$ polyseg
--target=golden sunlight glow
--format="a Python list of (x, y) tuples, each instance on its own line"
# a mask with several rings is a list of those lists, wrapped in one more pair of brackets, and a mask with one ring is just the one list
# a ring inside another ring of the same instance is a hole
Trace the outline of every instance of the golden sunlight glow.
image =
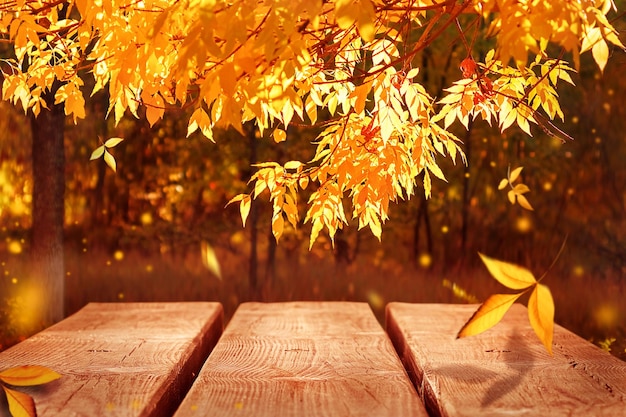
[(423, 268), (429, 268), (432, 264), (432, 258), (430, 254), (426, 253), (422, 253), (419, 255), (418, 262), (419, 266)]
[(608, 328), (613, 328), (618, 324), (619, 320), (619, 313), (616, 307), (612, 305), (608, 304), (598, 306), (594, 311), (593, 316), (596, 323), (599, 327)]
[(22, 253), (22, 246), (20, 242), (15, 240), (11, 240), (8, 244), (7, 246), (7, 250), (12, 254), (18, 254)]
[(515, 224), (515, 228), (518, 232), (523, 233), (527, 233), (532, 230), (533, 226), (532, 220), (529, 217), (523, 216), (517, 218)]

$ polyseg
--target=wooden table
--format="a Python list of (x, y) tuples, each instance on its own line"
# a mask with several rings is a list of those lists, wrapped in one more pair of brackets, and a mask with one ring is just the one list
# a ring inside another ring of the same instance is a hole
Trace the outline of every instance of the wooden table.
[(612, 356), (560, 326), (555, 326), (553, 348), (554, 356), (549, 355), (534, 333), (529, 323), (526, 307), (516, 303), (496, 327), (480, 335), (456, 340), (455, 335), (479, 305), (458, 305), (390, 303), (386, 311), (386, 329), (429, 412), (433, 416), (508, 416), (512, 415), (547, 416), (626, 416), (626, 363)]
[[(549, 356), (528, 325), (525, 307), (515, 305), (498, 326), (479, 336), (455, 341), (456, 332), (478, 306), (392, 303), (387, 307), (386, 334), (365, 303), (333, 302), (242, 303), (222, 335), (222, 307), (217, 303), (135, 303), (91, 304), (61, 322), (0, 354), (0, 369), (23, 365), (44, 365), (62, 374), (62, 378), (38, 388), (18, 388), (34, 397), (39, 416), (369, 416), (427, 416), (469, 416), (539, 415), (626, 416), (626, 364), (557, 325), (555, 332), (554, 357)], [(6, 415), (5, 407), (0, 403), (0, 416)]]

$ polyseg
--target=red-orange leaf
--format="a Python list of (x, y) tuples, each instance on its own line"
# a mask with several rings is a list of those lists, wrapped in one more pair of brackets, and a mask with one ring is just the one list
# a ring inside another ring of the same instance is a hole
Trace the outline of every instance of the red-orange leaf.
[(528, 308), (529, 320), (535, 332), (546, 348), (548, 352), (552, 355), (552, 346), (554, 322), (554, 314), (555, 310), (554, 303), (551, 293), (548, 287), (542, 284), (538, 284), (532, 292), (528, 302)]
[(6, 395), (9, 411), (13, 417), (36, 417), (37, 415), (35, 405), (33, 399), (28, 395), (24, 393), (10, 389), (3, 385), (2, 387)]
[(16, 386), (30, 386), (44, 384), (60, 378), (62, 376), (54, 371), (43, 366), (31, 365), (24, 366), (20, 366), (4, 370), (5, 371), (0, 372), (0, 381)]
[(516, 294), (495, 294), (489, 297), (472, 316), (459, 332), (457, 338), (476, 335), (489, 329), (497, 324), (512, 305), (523, 293)]

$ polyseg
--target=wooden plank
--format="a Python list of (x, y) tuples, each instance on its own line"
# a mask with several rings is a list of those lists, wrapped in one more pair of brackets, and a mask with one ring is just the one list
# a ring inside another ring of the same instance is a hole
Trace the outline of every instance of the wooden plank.
[(223, 313), (220, 303), (198, 302), (180, 303), (90, 303), (74, 315), (7, 350), (0, 354), (0, 369), (23, 365), (41, 365), (49, 367), (62, 374), (62, 378), (37, 388), (27, 388), (23, 390), (33, 396), (40, 417), (51, 416), (95, 416), (104, 415), (127, 416), (171, 416), (181, 402), (206, 358), (217, 341), (223, 327)]
[(481, 335), (455, 340), (456, 334), (477, 308), (477, 305), (457, 305), (392, 303), (387, 306), (386, 328), (430, 414), (434, 416), (495, 416), (526, 415), (549, 416), (626, 416), (626, 364), (558, 325), (554, 328), (554, 357), (547, 353), (529, 325), (526, 307), (516, 303), (497, 326)]
[(239, 307), (187, 396), (174, 417), (209, 416), (299, 417), (314, 416), (376, 416), (381, 417), (426, 416), (426, 412), (389, 340), (367, 304), (343, 302), (294, 302), (273, 304), (247, 303)]

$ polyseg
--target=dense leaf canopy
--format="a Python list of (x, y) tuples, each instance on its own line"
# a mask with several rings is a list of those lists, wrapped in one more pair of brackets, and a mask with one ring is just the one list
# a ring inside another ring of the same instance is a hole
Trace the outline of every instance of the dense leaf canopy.
[[(348, 199), (352, 217), (379, 237), (391, 202), (414, 195), (417, 178), (422, 178), (425, 195), (431, 193), (431, 176), (446, 179), (436, 160), (437, 155), (464, 160), (459, 140), (448, 129), (456, 119), (466, 126), (475, 118), (482, 118), (504, 130), (514, 124), (530, 135), (530, 124), (538, 124), (551, 135), (567, 137), (547, 120), (562, 116), (555, 87), (560, 80), (571, 82), (565, 57), (570, 57), (577, 68), (580, 53), (590, 50), (599, 67), (604, 69), (611, 45), (623, 47), (606, 16), (614, 7), (612, 0), (550, 1), (490, 0), (486, 1), (382, 0), (248, 0), (232, 1), (210, 0), (102, 0), (48, 1), (16, 0), (0, 4), (0, 34), (14, 50), (2, 60), (2, 97), (38, 114), (46, 104), (43, 94), (57, 84), (55, 99), (75, 121), (85, 117), (85, 95), (108, 89), (109, 111), (118, 122), (127, 111), (154, 124), (173, 106), (191, 108), (188, 135), (198, 130), (213, 141), (214, 128), (231, 126), (241, 131), (243, 122), (253, 121), (260, 131), (278, 142), (289, 140), (289, 125), (310, 125), (319, 129), (312, 160), (260, 164), (252, 178), (253, 192), (235, 197), (245, 221), (252, 199), (268, 190), (273, 207), (272, 231), (278, 240), (287, 222), (295, 226), (299, 221), (297, 201), (301, 191), (314, 183), (305, 219), (312, 224), (311, 245), (324, 227), (331, 237), (348, 222), (343, 203)], [(416, 78), (422, 69), (416, 57), (451, 30), (465, 46), (468, 55), (460, 62), (459, 78), (442, 93), (429, 91)], [(493, 47), (481, 60), (472, 54), (478, 33)], [(93, 91), (85, 91), (86, 77), (93, 77)], [(103, 146), (99, 154), (112, 158)]]

